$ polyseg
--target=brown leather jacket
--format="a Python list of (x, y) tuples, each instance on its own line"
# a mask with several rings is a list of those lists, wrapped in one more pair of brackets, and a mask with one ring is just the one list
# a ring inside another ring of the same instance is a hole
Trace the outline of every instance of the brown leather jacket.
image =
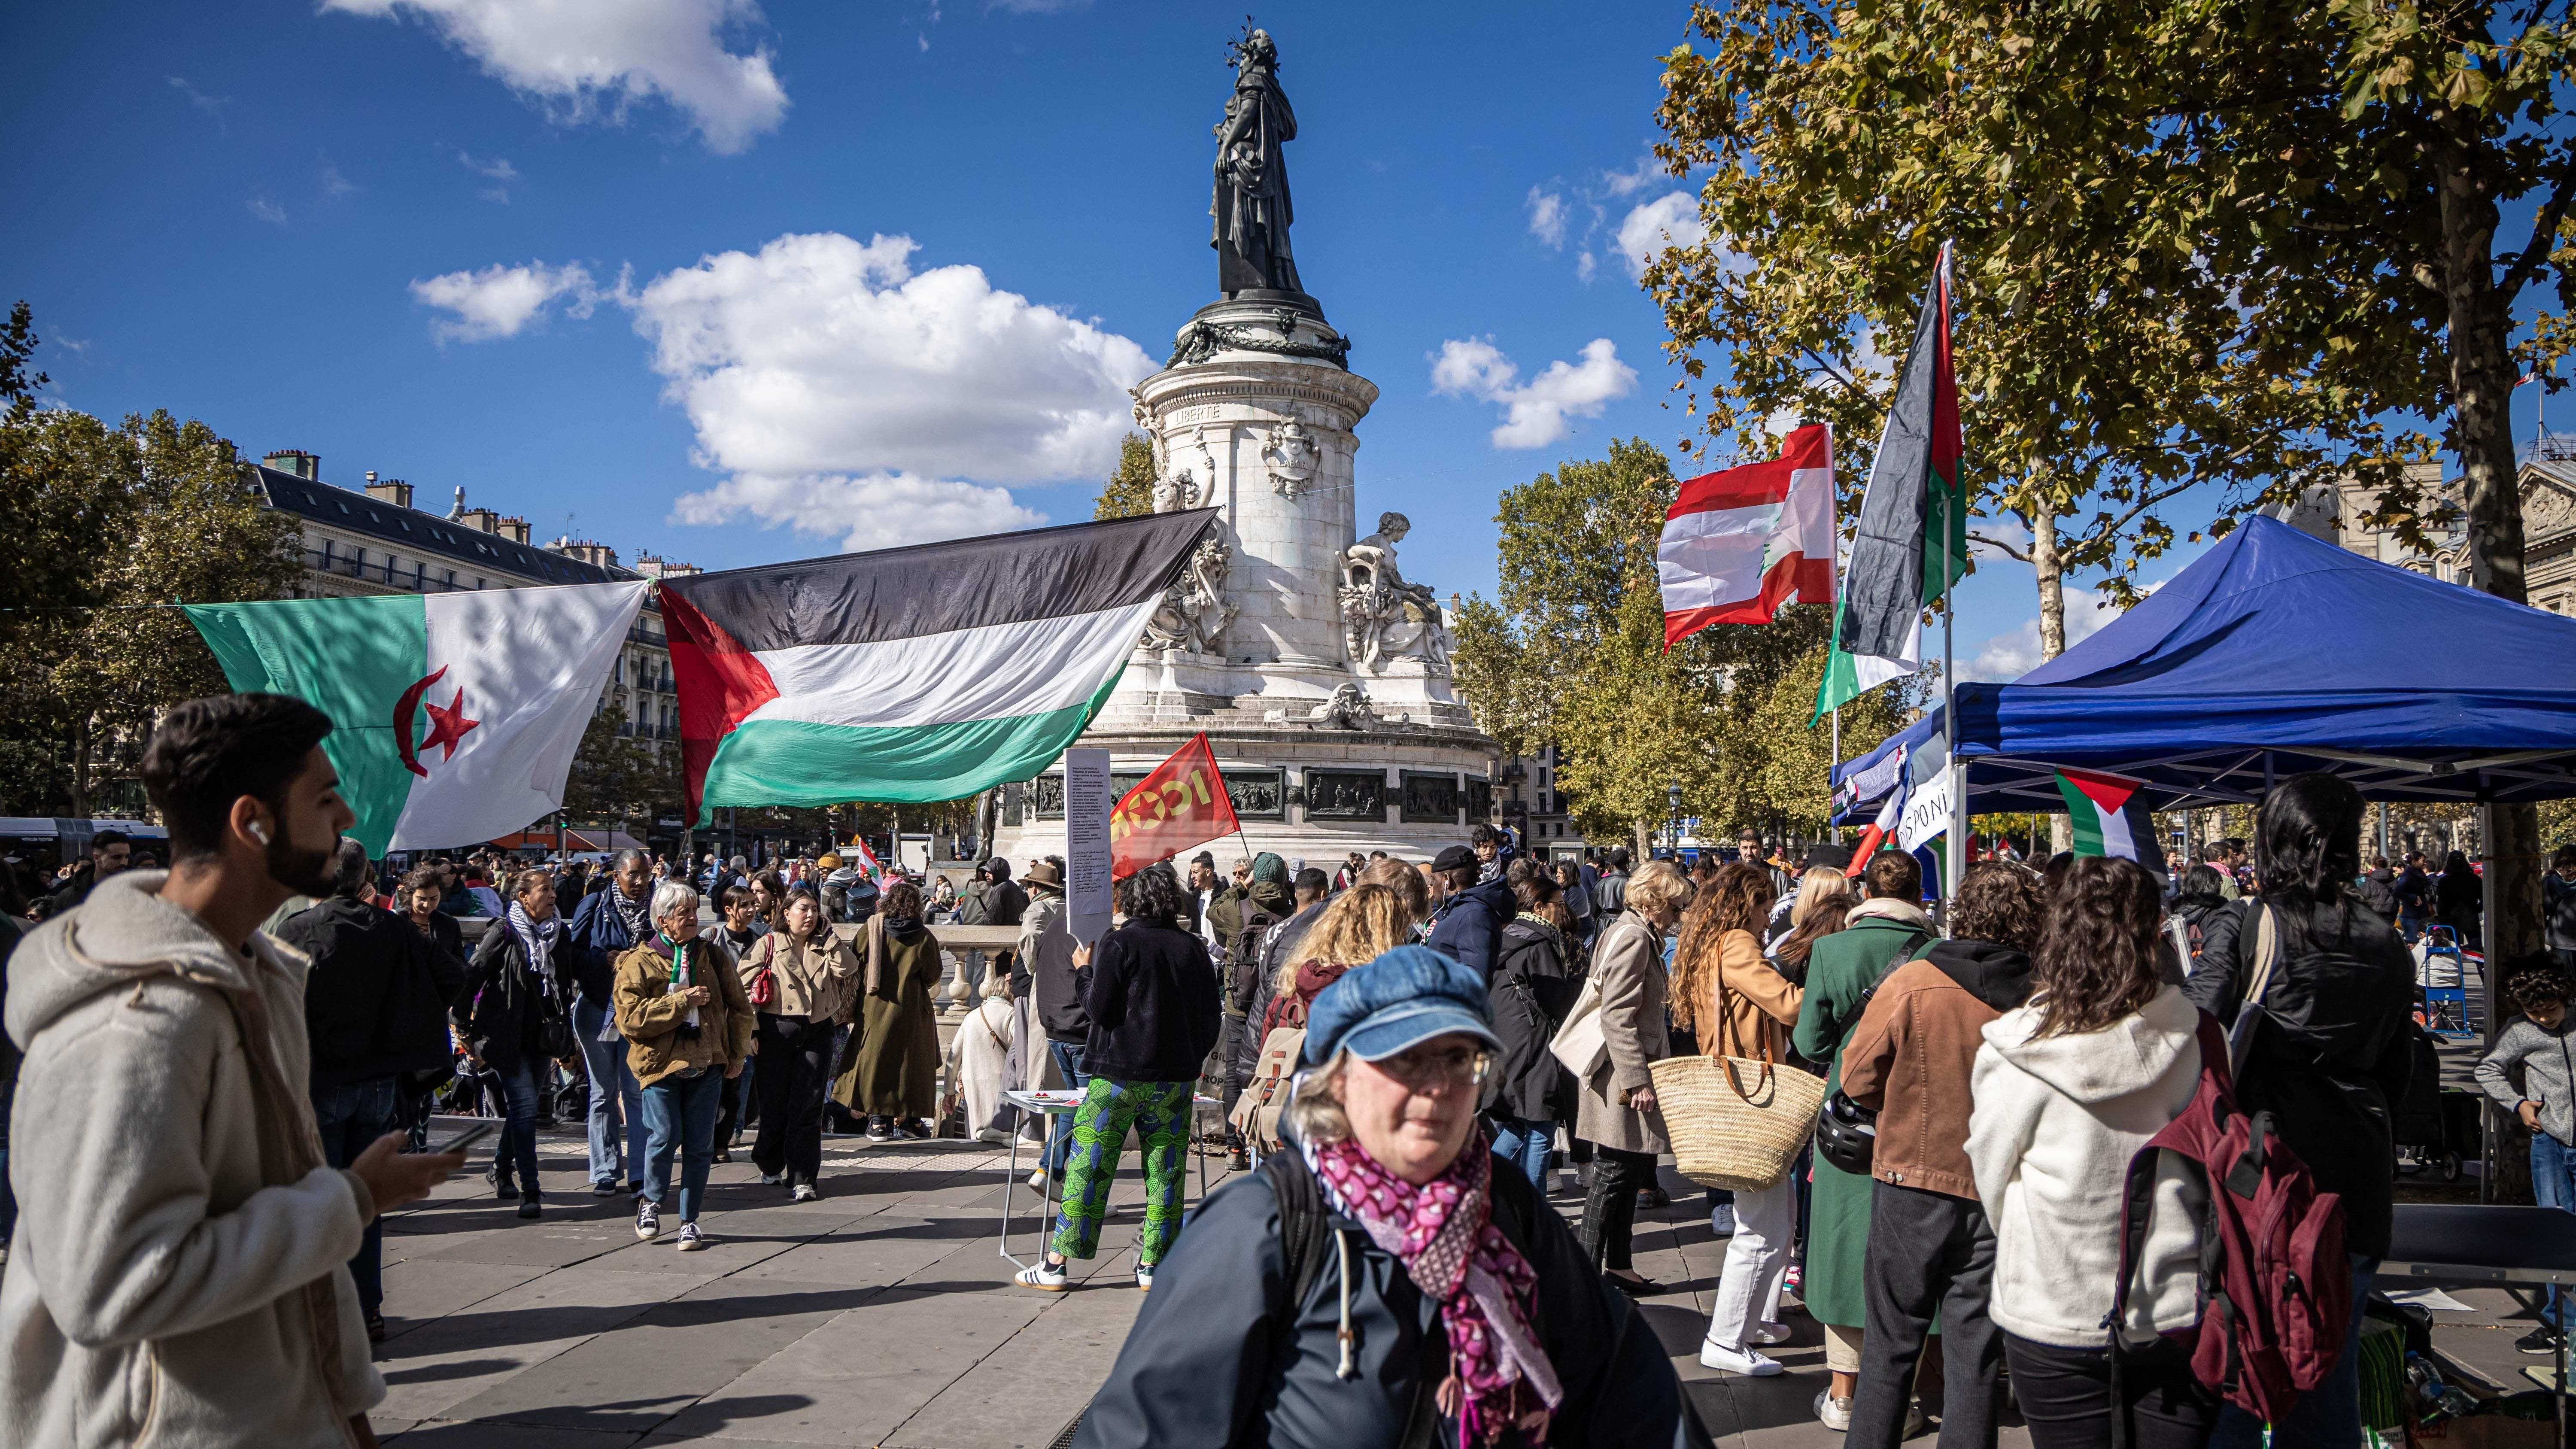
[(1901, 965), (1881, 980), (1843, 1051), (1841, 1090), (1856, 1103), (1879, 1111), (1871, 1174), (1881, 1182), (1977, 1201), (1979, 1196), (1965, 1147), (1973, 1102), (1970, 1084), (1983, 1026), (2028, 997), (2030, 962), (2019, 950), (1983, 942), (1940, 941), (1923, 957)]

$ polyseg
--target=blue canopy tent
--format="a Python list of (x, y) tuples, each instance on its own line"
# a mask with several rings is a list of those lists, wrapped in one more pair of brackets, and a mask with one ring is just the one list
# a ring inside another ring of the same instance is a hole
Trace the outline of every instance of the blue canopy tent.
[[(2119, 619), (2016, 682), (1958, 686), (1956, 757), (1965, 764), (1971, 813), (2062, 810), (2055, 769), (2073, 765), (2139, 778), (2156, 810), (2257, 802), (2273, 779), (2308, 770), (2338, 773), (2372, 800), (2516, 803), (2576, 796), (2576, 621), (2361, 557), (2266, 517), (2248, 522)], [(1940, 753), (1946, 721), (1939, 707), (1873, 751), (1833, 771), (1842, 819), (1869, 815), (1896, 773), (1885, 766), (1893, 750)], [(1847, 797), (1846, 782), (1866, 779), (1867, 798)]]

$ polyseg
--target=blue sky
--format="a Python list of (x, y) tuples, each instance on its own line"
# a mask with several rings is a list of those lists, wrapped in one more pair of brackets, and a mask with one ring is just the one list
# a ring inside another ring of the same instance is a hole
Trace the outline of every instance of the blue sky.
[[(1230, 86), (1223, 45), (1241, 18), (1226, 7), (1014, 0), (989, 5), (721, 0), (570, 0), (534, 21), (506, 0), (302, 0), (250, 7), (94, 2), (23, 10), (1, 69), (8, 213), (0, 218), (0, 290), (33, 303), (59, 402), (105, 415), (158, 406), (205, 420), (253, 454), (294, 446), (321, 454), (325, 480), (354, 488), (372, 468), (443, 510), (453, 491), (559, 532), (718, 567), (1085, 516), (1126, 424), (1122, 386), (1166, 356), (1173, 332), (1215, 292), (1207, 219), (1210, 131)], [(1683, 429), (1657, 317), (1624, 250), (1689, 209), (1648, 159), (1660, 55), (1682, 39), (1683, 5), (1406, 4), (1265, 8), (1303, 133), (1289, 149), (1300, 271), (1384, 395), (1361, 429), (1359, 513), (1409, 512), (1406, 572), (1445, 591), (1491, 590), (1496, 493), (1630, 433), (1670, 446)], [(2008, 675), (2035, 611), (2027, 568), (2000, 564), (1962, 589), (1961, 651)]]

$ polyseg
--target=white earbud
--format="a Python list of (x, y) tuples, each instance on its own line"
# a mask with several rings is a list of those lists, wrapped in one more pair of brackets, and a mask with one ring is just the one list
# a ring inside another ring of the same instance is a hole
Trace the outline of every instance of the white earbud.
[(247, 827), (249, 834), (264, 846), (270, 843), (270, 833), (265, 825), (254, 820)]

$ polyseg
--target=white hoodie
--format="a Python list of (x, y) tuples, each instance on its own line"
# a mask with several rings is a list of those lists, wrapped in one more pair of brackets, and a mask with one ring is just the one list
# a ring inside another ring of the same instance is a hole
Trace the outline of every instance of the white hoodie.
[[(67, 1449), (140, 1445), (214, 1449), (335, 1449), (353, 1442), (345, 1419), (384, 1398), (345, 1260), (356, 1251), (373, 1206), (352, 1174), (324, 1166), (287, 1185), (263, 1183), (253, 1071), (230, 1009), (211, 981), (236, 987), (255, 971), (287, 1081), (306, 1080), (309, 1052), (302, 1005), (308, 958), (256, 932), (246, 961), (189, 912), (157, 897), (164, 873), (132, 871), (102, 881), (85, 903), (26, 937), (8, 963), (7, 1030), (25, 1052), (13, 1113), (9, 1165), (22, 1210), (0, 1293), (0, 1443)], [(321, 1367), (301, 1286), (327, 1276), (337, 1305), (338, 1359)]]
[[(2136, 1013), (2093, 1033), (2032, 1038), (2041, 1011), (2026, 1005), (1984, 1025), (1972, 1077), (1973, 1108), (1966, 1145), (1977, 1187), (1998, 1242), (1989, 1311), (1996, 1325), (2023, 1339), (2068, 1348), (2102, 1348), (2120, 1256), (2119, 1217), (2129, 1162), (2193, 1098), (2200, 1071), (2196, 1010), (2169, 984)], [(2198, 1228), (2204, 1204), (2192, 1175), (2171, 1162), (2158, 1171), (2152, 1215), (2122, 1328), (2132, 1341), (2194, 1323), (2198, 1317)]]

